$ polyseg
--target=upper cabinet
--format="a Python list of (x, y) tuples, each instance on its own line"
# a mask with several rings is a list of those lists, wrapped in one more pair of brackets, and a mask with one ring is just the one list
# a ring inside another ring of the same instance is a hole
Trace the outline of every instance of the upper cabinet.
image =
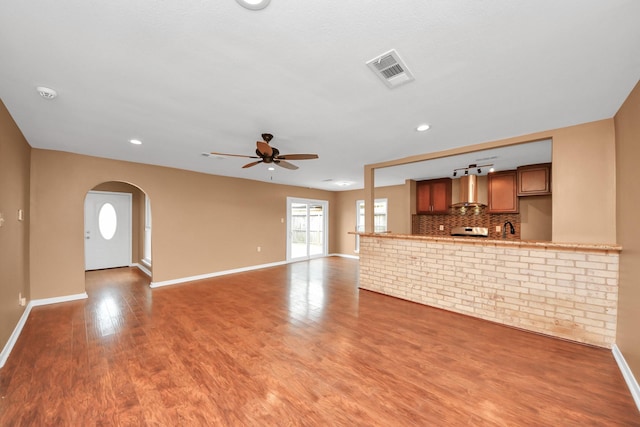
[(451, 203), (452, 183), (450, 178), (442, 178), (433, 180), (417, 181), (416, 186), (416, 206), (418, 214), (448, 214)]
[(488, 178), (488, 213), (517, 213), (519, 208), (517, 193), (517, 174), (516, 170), (489, 173)]
[(545, 163), (543, 164), (539, 164), (523, 166), (517, 168), (517, 176), (518, 186), (517, 195), (520, 196), (547, 195), (551, 194), (551, 163)]

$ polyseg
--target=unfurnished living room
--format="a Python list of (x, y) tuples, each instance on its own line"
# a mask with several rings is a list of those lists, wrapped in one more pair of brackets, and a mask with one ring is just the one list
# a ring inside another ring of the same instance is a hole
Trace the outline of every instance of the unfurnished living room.
[(640, 204), (636, 173), (640, 152), (640, 2), (631, 0), (342, 2), (338, 1), (229, 0), (210, 2), (24, 2), (5, 0), (0, 5), (0, 426), (178, 425), (255, 426), (400, 425), (574, 426), (583, 425), (640, 426), (640, 230), (636, 219)]

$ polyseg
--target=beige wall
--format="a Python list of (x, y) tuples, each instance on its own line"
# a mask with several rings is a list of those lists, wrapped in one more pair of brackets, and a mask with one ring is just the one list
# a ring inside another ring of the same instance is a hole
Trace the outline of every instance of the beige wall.
[(130, 262), (139, 264), (144, 254), (144, 226), (145, 222), (144, 211), (144, 193), (136, 187), (127, 183), (121, 182), (112, 182), (103, 183), (96, 186), (91, 190), (98, 191), (103, 191), (127, 193), (131, 194), (132, 200), (132, 258)]
[(616, 242), (616, 179), (615, 136), (613, 119), (608, 119), (560, 129), (553, 131), (552, 163), (553, 223), (553, 242), (610, 243)]
[[(337, 233), (336, 252), (341, 254), (350, 255), (355, 255), (355, 236), (347, 233), (354, 232), (356, 227), (356, 200), (364, 200), (364, 190), (359, 190), (344, 191), (336, 193), (336, 202), (338, 214), (337, 223)], [(404, 234), (411, 234), (411, 225), (410, 204), (409, 199), (410, 189), (406, 185), (381, 187), (375, 188), (375, 198), (387, 198), (388, 206), (387, 217), (387, 229), (393, 233)]]
[(623, 248), (620, 256), (619, 277), (619, 294), (617, 336), (616, 343), (635, 376), (636, 380), (640, 383), (640, 333), (637, 329), (640, 325), (640, 229), (637, 218), (640, 211), (640, 192), (638, 188), (638, 162), (640, 158), (640, 82), (631, 93), (615, 117), (617, 176), (617, 229), (618, 242)]
[[(335, 252), (336, 230), (334, 218), (331, 214), (335, 200), (332, 192), (210, 175), (169, 168), (105, 159), (47, 150), (33, 149), (32, 153), (31, 176), (32, 215), (31, 228), (31, 289), (33, 299), (84, 293), (83, 205), (86, 193), (100, 183), (111, 181), (127, 182), (137, 186), (147, 193), (152, 202), (153, 228), (152, 250), (153, 256), (153, 281), (165, 281), (242, 267), (282, 261), (286, 259), (286, 222), (286, 196), (328, 200), (330, 213), (329, 236), (329, 252)], [(256, 247), (261, 245), (262, 251), (258, 253)]]
[(552, 241), (552, 196), (532, 196), (520, 197), (519, 203), (521, 235), (521, 239), (526, 240)]
[[(28, 271), (29, 262), (28, 253), (29, 229), (29, 193), (30, 147), (3, 104), (0, 100), (0, 212), (4, 220), (0, 230), (0, 349), (5, 345), (24, 311), (18, 303), (19, 292), (29, 300)], [(24, 221), (18, 221), (18, 209), (24, 210)]]

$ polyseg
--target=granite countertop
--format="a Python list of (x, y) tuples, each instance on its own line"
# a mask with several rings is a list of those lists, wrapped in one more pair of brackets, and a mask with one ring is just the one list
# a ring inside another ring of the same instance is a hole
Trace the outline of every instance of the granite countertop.
[(381, 238), (401, 239), (410, 240), (419, 240), (435, 242), (469, 244), (469, 245), (492, 246), (523, 247), (530, 247), (542, 249), (553, 249), (582, 250), (604, 252), (620, 252), (623, 246), (616, 244), (559, 242), (512, 239), (496, 239), (473, 237), (451, 236), (438, 236), (418, 235), (396, 234), (388, 232), (384, 233), (358, 233), (352, 232), (348, 234), (357, 234), (361, 236)]

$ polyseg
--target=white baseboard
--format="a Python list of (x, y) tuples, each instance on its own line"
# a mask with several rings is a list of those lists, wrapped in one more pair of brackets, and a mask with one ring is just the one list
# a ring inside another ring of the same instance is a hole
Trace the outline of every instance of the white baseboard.
[(4, 366), (28, 318), (33, 307), (77, 300), (89, 298), (88, 297), (86, 293), (50, 298), (33, 300), (29, 302), (3, 349), (0, 353), (0, 369)]
[[(271, 263), (251, 266), (245, 267), (198, 275), (169, 280), (149, 283), (151, 288), (155, 288), (183, 283), (216, 277), (231, 274), (278, 266), (301, 261), (300, 260), (296, 260), (294, 261), (282, 261)], [(326, 256), (335, 256), (356, 259), (360, 258), (356, 256), (343, 254), (330, 254)]]
[(143, 265), (138, 263), (134, 263), (129, 266), (131, 267), (136, 267), (150, 278), (152, 277), (151, 271)]
[(28, 304), (25, 309), (17, 324), (12, 333), (0, 354), (0, 368), (2, 368), (6, 362), (25, 324), (31, 310), (32, 306), (31, 304)]
[(59, 297), (55, 297), (42, 299), (37, 299), (30, 301), (29, 305), (33, 307), (38, 306), (54, 304), (73, 301), (84, 299), (88, 298), (87, 292), (82, 292), (84, 293), (78, 294), (68, 295)]
[(204, 274), (157, 282), (151, 282), (150, 287), (155, 288), (177, 284), (211, 278), (231, 274), (250, 271), (260, 269), (278, 266), (288, 264), (288, 261), (282, 261), (271, 263), (240, 268)]
[(627, 363), (623, 355), (615, 343), (612, 348), (613, 355), (624, 378), (639, 411), (640, 411), (640, 386)]
[(359, 256), (357, 255), (342, 254), (338, 253), (332, 253), (334, 254), (329, 254), (329, 256), (333, 256), (346, 258), (359, 260)]

